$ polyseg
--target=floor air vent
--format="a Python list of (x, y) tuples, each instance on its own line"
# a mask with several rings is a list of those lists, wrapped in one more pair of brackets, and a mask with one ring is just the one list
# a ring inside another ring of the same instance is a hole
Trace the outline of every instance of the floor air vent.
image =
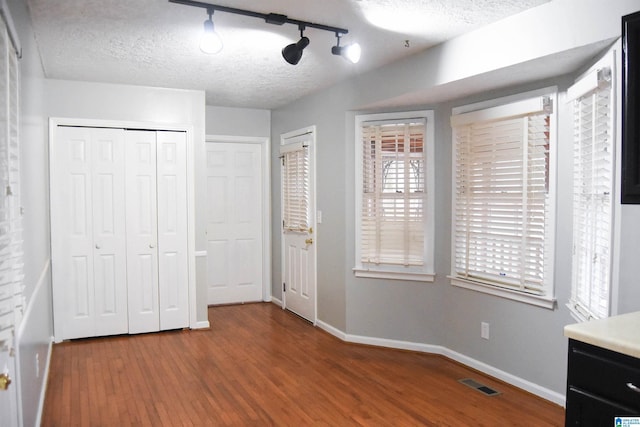
[(494, 390), (487, 386), (474, 380), (469, 378), (457, 380), (461, 383), (479, 391), (488, 396), (493, 396), (501, 394), (498, 391)]

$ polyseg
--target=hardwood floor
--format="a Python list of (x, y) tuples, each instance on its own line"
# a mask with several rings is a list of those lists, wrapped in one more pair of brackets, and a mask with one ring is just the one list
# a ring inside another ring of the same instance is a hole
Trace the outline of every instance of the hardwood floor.
[[(208, 308), (211, 330), (173, 331), (151, 334), (78, 340), (54, 345), (42, 426), (164, 426), (324, 425), (337, 426), (359, 425), (430, 426), (561, 426), (564, 422), (563, 408), (438, 356), (345, 343), (270, 303)], [(489, 397), (458, 382), (462, 378), (473, 378), (501, 392), (498, 396)]]

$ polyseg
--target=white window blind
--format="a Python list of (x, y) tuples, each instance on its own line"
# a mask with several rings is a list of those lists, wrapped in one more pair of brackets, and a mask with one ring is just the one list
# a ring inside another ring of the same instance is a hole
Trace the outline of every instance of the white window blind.
[(18, 59), (19, 45), (16, 37), (10, 37), (6, 24), (12, 22), (4, 5), (0, 13), (3, 19), (0, 20), (0, 196), (0, 351), (7, 351), (13, 347), (14, 331), (16, 325), (20, 322), (22, 313), (23, 266), (21, 220), (20, 203), (20, 164), (18, 138), (19, 120), (18, 114), (19, 110), (19, 76)]
[(283, 191), (283, 229), (286, 231), (292, 231), (305, 232), (309, 230), (309, 223), (310, 219), (309, 210), (310, 206), (309, 153), (309, 146), (301, 142), (284, 145), (281, 147), (281, 151), (283, 170), (282, 169)]
[(392, 264), (408, 266), (420, 266), (424, 264), (425, 198), (425, 120), (412, 120), (411, 121), (371, 122), (362, 124), (362, 196), (361, 219), (361, 263)]
[(574, 151), (573, 214), (573, 244), (572, 289), (569, 307), (580, 319), (601, 318), (609, 316), (609, 310), (611, 267), (611, 251), (613, 224), (613, 201), (614, 163), (612, 90), (611, 73), (609, 67), (590, 73), (577, 82), (569, 91), (570, 96), (575, 93), (573, 104)]
[(453, 250), (454, 254), (453, 277), (530, 294), (545, 295), (549, 294), (551, 249), (549, 232), (552, 216), (550, 191), (550, 99), (537, 97), (529, 100), (453, 116), (452, 121), (455, 150), (454, 158), (455, 176)]

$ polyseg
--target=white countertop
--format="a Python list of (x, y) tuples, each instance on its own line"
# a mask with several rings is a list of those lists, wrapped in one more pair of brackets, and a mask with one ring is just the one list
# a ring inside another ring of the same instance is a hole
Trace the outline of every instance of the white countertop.
[(640, 312), (635, 312), (622, 315), (565, 326), (564, 333), (566, 337), (580, 341), (637, 358), (640, 358)]

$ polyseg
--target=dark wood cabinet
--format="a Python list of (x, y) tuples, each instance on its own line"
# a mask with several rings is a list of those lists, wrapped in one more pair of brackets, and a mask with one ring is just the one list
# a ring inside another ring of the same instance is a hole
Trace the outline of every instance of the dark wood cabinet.
[(640, 416), (640, 359), (622, 354), (575, 340), (569, 339), (567, 393), (565, 426), (592, 426), (597, 427), (609, 425), (614, 425), (614, 418), (620, 416)]
[(622, 17), (622, 129), (622, 164), (621, 203), (626, 204), (640, 204), (640, 198), (640, 60), (640, 12)]

